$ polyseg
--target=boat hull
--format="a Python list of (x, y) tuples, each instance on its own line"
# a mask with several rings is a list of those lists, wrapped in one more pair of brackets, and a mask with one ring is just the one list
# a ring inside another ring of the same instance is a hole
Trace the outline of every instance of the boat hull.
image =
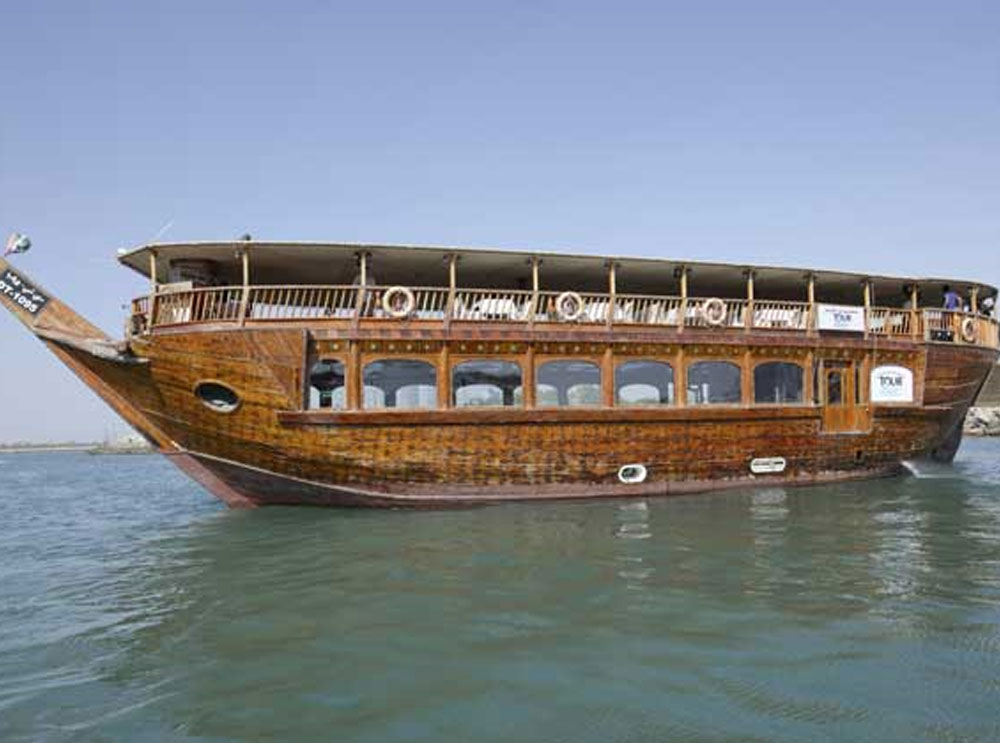
[[(867, 431), (824, 432), (821, 409), (814, 405), (665, 408), (383, 410), (331, 412), (301, 411), (309, 334), (306, 330), (202, 331), (150, 337), (135, 348), (150, 364), (130, 368), (71, 349), (62, 351), (130, 402), (150, 427), (171, 442), (160, 448), (183, 470), (232, 507), (280, 504), (392, 507), (437, 507), (521, 500), (671, 495), (747, 486), (801, 485), (890, 475), (901, 471), (901, 462), (930, 455), (963, 418), (997, 354), (985, 349), (933, 347), (924, 352), (923, 404), (874, 406)], [(225, 380), (241, 393), (240, 409), (226, 415), (207, 409), (191, 391), (205, 379)], [(780, 474), (754, 476), (749, 467), (754, 459), (780, 457), (787, 463)], [(621, 466), (641, 463), (649, 474), (643, 483), (625, 484), (618, 479)]]

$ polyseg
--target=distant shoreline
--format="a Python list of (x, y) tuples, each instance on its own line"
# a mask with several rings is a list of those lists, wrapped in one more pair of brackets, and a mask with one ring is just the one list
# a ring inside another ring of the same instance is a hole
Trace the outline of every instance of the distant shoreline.
[(45, 444), (26, 443), (8, 444), (0, 444), (0, 454), (50, 453), (57, 452), (86, 452), (98, 454), (129, 454), (152, 453), (152, 449), (147, 446), (116, 445), (103, 442), (91, 442), (87, 443), (67, 442), (69, 443)]

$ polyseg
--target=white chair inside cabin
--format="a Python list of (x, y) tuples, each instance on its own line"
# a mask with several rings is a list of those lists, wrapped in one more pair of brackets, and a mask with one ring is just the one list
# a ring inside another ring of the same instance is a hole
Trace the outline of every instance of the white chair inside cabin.
[(366, 409), (379, 409), (385, 407), (385, 392), (380, 388), (368, 385), (365, 385), (363, 389), (363, 407)]
[[(536, 404), (539, 406), (551, 406), (556, 407), (560, 405), (559, 396), (557, 388), (551, 385), (540, 383), (536, 387)], [(515, 390), (515, 396), (518, 394)]]
[(469, 385), (456, 389), (455, 394), (456, 407), (499, 406), (503, 406), (503, 392), (501, 388), (495, 385), (482, 383)]
[(395, 408), (403, 408), (432, 409), (437, 407), (437, 389), (434, 385), (415, 384), (400, 387), (396, 392)]
[(601, 387), (599, 384), (587, 383), (582, 383), (571, 386), (566, 392), (568, 406), (593, 406), (600, 405), (601, 401)]
[(623, 386), (617, 391), (618, 403), (622, 405), (656, 405), (660, 404), (660, 397), (659, 390), (653, 385), (642, 383), (636, 383)]

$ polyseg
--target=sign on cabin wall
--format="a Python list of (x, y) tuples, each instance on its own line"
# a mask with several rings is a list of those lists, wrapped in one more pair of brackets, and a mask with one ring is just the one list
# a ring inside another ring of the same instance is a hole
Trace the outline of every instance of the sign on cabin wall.
[(864, 308), (855, 306), (839, 305), (817, 303), (817, 329), (822, 330), (829, 330), (855, 332), (865, 332)]
[(44, 308), (48, 301), (48, 297), (40, 291), (26, 282), (15, 272), (9, 268), (4, 270), (0, 280), (0, 295), (32, 315), (36, 315)]
[(905, 367), (887, 365), (875, 367), (871, 372), (870, 379), (870, 398), (873, 403), (913, 402), (913, 373)]

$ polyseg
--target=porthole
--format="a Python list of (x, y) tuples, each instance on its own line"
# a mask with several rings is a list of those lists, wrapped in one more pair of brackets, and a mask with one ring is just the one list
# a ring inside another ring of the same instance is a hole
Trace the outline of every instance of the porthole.
[(629, 464), (621, 467), (618, 473), (619, 480), (623, 483), (628, 484), (636, 484), (644, 482), (647, 476), (647, 470), (645, 466), (641, 464)]
[(234, 390), (223, 384), (216, 382), (202, 382), (196, 386), (194, 392), (204, 405), (215, 412), (227, 413), (235, 411), (240, 403), (240, 398)]

